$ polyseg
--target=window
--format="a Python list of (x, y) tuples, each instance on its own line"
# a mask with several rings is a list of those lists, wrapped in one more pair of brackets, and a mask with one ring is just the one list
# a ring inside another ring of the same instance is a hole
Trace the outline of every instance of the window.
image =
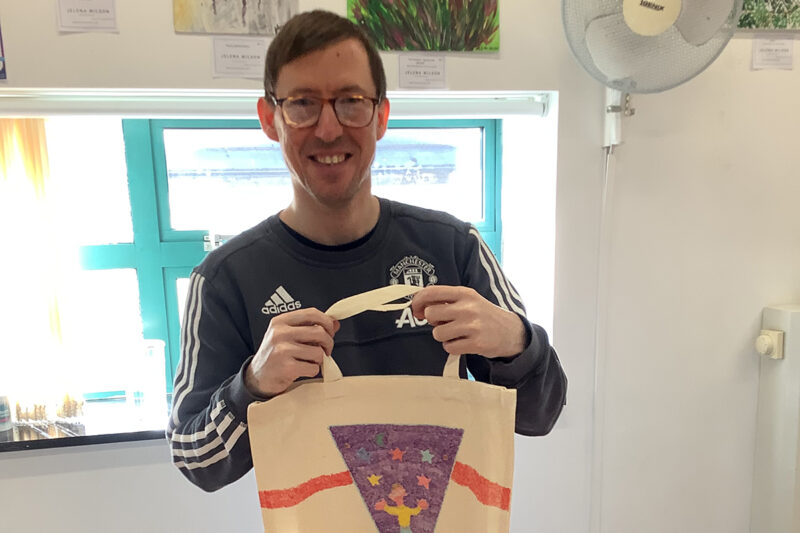
[[(61, 118), (45, 121), (50, 170), (45, 196), (40, 197), (19, 171), (19, 191), (11, 180), (0, 180), (0, 224), (13, 228), (9, 248), (28, 260), (2, 266), (4, 278), (15, 280), (9, 297), (0, 302), (0, 319), (23, 327), (7, 327), (0, 336), (0, 396), (9, 396), (16, 440), (138, 432), (163, 432), (175, 369), (179, 361), (180, 323), (191, 269), (205, 257), (207, 233), (230, 235), (240, 232), (287, 205), (291, 197), (290, 179), (278, 145), (266, 139), (255, 120), (123, 120), (108, 118)], [(380, 196), (447, 211), (476, 225), (496, 254), (500, 256), (500, 120), (391, 120), (386, 137), (379, 142), (373, 169), (373, 191)], [(30, 341), (35, 338), (47, 339), (44, 344)]]

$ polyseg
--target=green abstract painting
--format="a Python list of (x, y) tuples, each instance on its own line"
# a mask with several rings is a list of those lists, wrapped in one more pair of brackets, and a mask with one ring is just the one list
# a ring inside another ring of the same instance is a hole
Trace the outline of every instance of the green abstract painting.
[(748, 29), (761, 29), (800, 30), (800, 0), (744, 0), (742, 13), (738, 23), (739, 28)]
[(499, 51), (499, 23), (498, 0), (348, 0), (348, 18), (363, 28), (380, 49), (403, 51)]

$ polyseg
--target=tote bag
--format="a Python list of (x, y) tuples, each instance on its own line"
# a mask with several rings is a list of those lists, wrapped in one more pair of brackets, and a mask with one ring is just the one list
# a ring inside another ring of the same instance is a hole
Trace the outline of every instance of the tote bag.
[[(450, 355), (442, 376), (362, 376), (344, 377), (332, 357), (324, 357), (321, 379), (301, 381), (284, 393), (265, 402), (253, 403), (248, 410), (248, 427), (265, 533), (403, 533), (462, 532), (499, 533), (508, 531), (514, 454), (513, 445), (516, 391), (458, 378), (459, 356)], [(410, 304), (383, 304), (420, 290), (412, 286), (394, 285), (339, 301), (325, 313), (340, 320), (363, 310), (396, 310)]]

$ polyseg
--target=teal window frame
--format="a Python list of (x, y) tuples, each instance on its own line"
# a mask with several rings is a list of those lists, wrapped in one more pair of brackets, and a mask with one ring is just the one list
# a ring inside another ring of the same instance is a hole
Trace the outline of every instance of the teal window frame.
[[(189, 277), (193, 268), (205, 258), (204, 239), (208, 230), (179, 231), (171, 228), (166, 157), (163, 133), (165, 129), (261, 129), (257, 120), (123, 119), (122, 124), (124, 138), (134, 242), (81, 247), (81, 266), (87, 270), (134, 268), (138, 279), (143, 335), (145, 339), (162, 339), (165, 343), (165, 372), (170, 396), (180, 357), (180, 326), (176, 280)], [(473, 222), (494, 254), (501, 260), (501, 172), (502, 122), (498, 119), (445, 119), (415, 120), (389, 120), (389, 128), (483, 128), (483, 163), (484, 186), (483, 194), (484, 218)]]

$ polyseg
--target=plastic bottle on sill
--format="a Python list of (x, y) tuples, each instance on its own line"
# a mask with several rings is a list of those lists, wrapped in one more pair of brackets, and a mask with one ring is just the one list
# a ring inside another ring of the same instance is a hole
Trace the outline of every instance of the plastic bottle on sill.
[(126, 391), (126, 401), (133, 414), (134, 423), (136, 430), (158, 430), (166, 426), (168, 415), (168, 407), (166, 401), (165, 361), (165, 342), (160, 339), (145, 339), (142, 346), (142, 351), (133, 358), (131, 370), (129, 374), (131, 382)]
[(10, 442), (14, 440), (13, 431), (13, 425), (11, 419), (11, 413), (9, 401), (7, 396), (0, 395), (0, 442)]

